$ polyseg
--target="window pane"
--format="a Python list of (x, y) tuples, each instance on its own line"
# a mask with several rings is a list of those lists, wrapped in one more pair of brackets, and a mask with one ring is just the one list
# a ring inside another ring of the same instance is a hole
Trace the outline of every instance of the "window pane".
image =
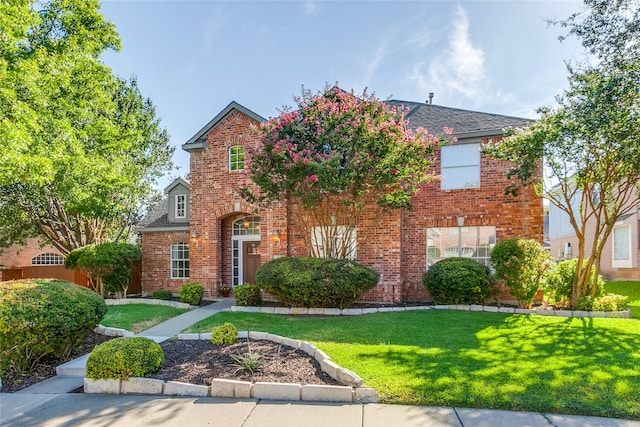
[(441, 148), (441, 189), (445, 190), (469, 188), (480, 188), (480, 159), (479, 144), (462, 144), (458, 145), (446, 146)]
[(624, 227), (618, 227), (614, 228), (614, 261), (625, 261), (630, 260), (629, 226)]

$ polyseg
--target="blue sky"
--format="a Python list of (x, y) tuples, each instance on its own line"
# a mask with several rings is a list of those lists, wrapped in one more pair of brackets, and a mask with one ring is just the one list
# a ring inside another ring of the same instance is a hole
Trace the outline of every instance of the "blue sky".
[[(106, 1), (101, 4), (104, 17), (115, 24), (122, 40), (121, 52), (107, 52), (102, 59), (121, 77), (137, 76), (142, 93), (151, 98), (176, 150), (174, 161), (180, 168), (170, 176), (183, 176), (189, 171), (188, 154), (179, 147), (230, 102), (236, 101), (266, 118), (276, 116), (283, 105), (294, 105), (292, 97), (299, 94), (302, 85), (315, 92), (336, 81), (344, 89), (360, 92), (366, 87), (382, 99), (392, 98), (418, 102), (428, 100), (428, 92), (435, 92), (433, 104), (531, 118), (536, 118), (535, 108), (555, 104), (554, 98), (566, 85), (565, 61), (582, 59), (582, 49), (575, 39), (559, 43), (560, 28), (547, 26), (545, 18), (564, 18), (582, 8), (580, 1), (284, 1)], [(159, 189), (170, 183), (168, 176), (159, 182)]]

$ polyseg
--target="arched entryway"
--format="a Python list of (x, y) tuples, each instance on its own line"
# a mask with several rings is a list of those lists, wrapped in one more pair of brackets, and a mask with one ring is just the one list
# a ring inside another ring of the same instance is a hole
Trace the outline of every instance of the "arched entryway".
[(260, 250), (260, 217), (256, 216), (246, 216), (233, 221), (232, 226), (232, 284), (235, 286), (245, 283), (255, 283), (255, 274), (261, 263)]

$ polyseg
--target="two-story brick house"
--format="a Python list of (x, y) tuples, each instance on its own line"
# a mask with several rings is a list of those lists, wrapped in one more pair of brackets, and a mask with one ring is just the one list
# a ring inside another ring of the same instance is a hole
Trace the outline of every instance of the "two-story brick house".
[[(524, 236), (542, 241), (543, 227), (543, 202), (531, 189), (516, 197), (503, 194), (508, 182), (505, 177), (506, 164), (485, 157), (478, 151), (481, 144), (490, 139), (501, 138), (504, 127), (525, 125), (528, 119), (449, 108), (430, 104), (391, 100), (388, 104), (408, 106), (407, 119), (411, 128), (424, 127), (438, 134), (444, 126), (453, 127), (457, 143), (437, 150), (433, 167), (442, 177), (441, 181), (425, 183), (412, 202), (413, 210), (397, 210), (381, 214), (375, 206), (368, 207), (360, 217), (353, 238), (353, 257), (363, 264), (375, 268), (381, 275), (380, 284), (363, 296), (366, 300), (388, 302), (430, 300), (421, 283), (422, 276), (427, 267), (446, 256), (465, 256), (486, 263), (491, 249), (497, 240), (510, 237)], [(220, 286), (252, 282), (257, 268), (263, 263), (277, 256), (307, 256), (301, 233), (296, 227), (286, 204), (273, 205), (265, 209), (246, 203), (237, 188), (251, 184), (248, 172), (250, 167), (249, 149), (259, 142), (253, 128), (266, 119), (233, 101), (182, 146), (190, 155), (190, 183), (180, 178), (167, 187), (168, 211), (161, 218), (142, 228), (143, 276), (143, 292), (150, 293), (158, 289), (169, 289), (175, 292), (187, 281), (203, 283), (206, 296), (218, 296)], [(357, 237), (365, 234), (367, 238), (360, 242)]]

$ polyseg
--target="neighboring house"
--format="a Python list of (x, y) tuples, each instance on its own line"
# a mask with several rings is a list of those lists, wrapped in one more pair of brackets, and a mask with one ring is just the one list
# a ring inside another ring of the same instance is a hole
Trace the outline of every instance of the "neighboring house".
[(0, 256), (0, 280), (12, 280), (26, 278), (57, 278), (66, 280), (86, 286), (86, 276), (82, 274), (64, 268), (64, 256), (56, 249), (52, 246), (48, 245), (42, 246), (40, 240), (33, 238), (29, 238), (24, 246), (18, 245), (14, 245), (1, 251)]
[[(611, 234), (604, 245), (601, 255), (600, 272), (606, 280), (640, 280), (640, 203), (628, 206), (625, 211), (618, 219)], [(570, 223), (569, 216), (554, 205), (549, 206), (549, 233), (551, 254), (558, 260), (576, 258), (578, 254), (578, 240)], [(587, 222), (585, 248), (590, 248), (596, 236), (594, 221)], [(573, 206), (574, 213), (580, 212), (579, 200), (580, 193), (576, 196)], [(585, 255), (590, 256), (590, 252)]]
[[(406, 116), (411, 128), (424, 127), (437, 134), (445, 126), (452, 127), (459, 142), (438, 149), (434, 159), (434, 171), (442, 176), (442, 181), (425, 183), (413, 201), (413, 210), (395, 210), (381, 215), (377, 206), (370, 206), (363, 212), (354, 233), (346, 233), (338, 223), (338, 237), (351, 235), (353, 250), (350, 255), (359, 262), (376, 269), (381, 275), (379, 284), (363, 296), (366, 300), (386, 302), (425, 301), (431, 299), (420, 281), (429, 265), (448, 256), (465, 256), (486, 264), (492, 248), (499, 239), (521, 236), (543, 241), (543, 201), (530, 189), (515, 197), (503, 193), (509, 182), (505, 177), (506, 163), (487, 158), (479, 152), (480, 144), (490, 139), (500, 138), (505, 127), (526, 125), (530, 120), (512, 117), (443, 107), (429, 104), (393, 100), (388, 104), (407, 106), (410, 110)], [(190, 182), (178, 178), (166, 190), (169, 208), (161, 218), (139, 229), (142, 235), (143, 269), (142, 289), (146, 294), (164, 288), (176, 292), (189, 281), (203, 283), (206, 296), (217, 296), (222, 285), (235, 285), (253, 282), (257, 267), (278, 256), (307, 256), (300, 230), (296, 228), (284, 203), (263, 209), (244, 200), (237, 190), (241, 186), (255, 187), (249, 177), (250, 149), (257, 146), (258, 140), (253, 128), (266, 119), (233, 101), (182, 146), (190, 155)], [(321, 234), (312, 230), (311, 242), (322, 252)]]

